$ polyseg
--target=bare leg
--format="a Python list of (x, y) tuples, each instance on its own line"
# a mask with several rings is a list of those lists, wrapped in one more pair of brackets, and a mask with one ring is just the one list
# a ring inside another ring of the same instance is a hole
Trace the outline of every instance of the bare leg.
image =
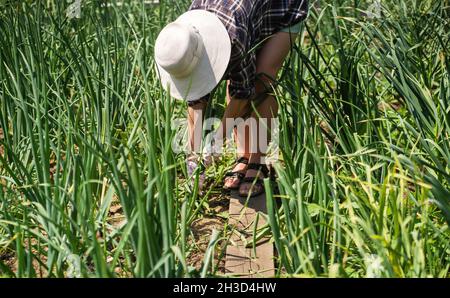
[(202, 122), (203, 116), (205, 112), (207, 104), (206, 102), (200, 102), (192, 106), (188, 107), (188, 120), (189, 142), (189, 151), (196, 153), (201, 153), (202, 131)]
[[(239, 158), (244, 157), (248, 159), (250, 158), (249, 145), (249, 140), (248, 133), (244, 134), (238, 134), (237, 130), (235, 127), (233, 130), (234, 141), (235, 140), (237, 148), (237, 154)], [(250, 104), (246, 101), (233, 100), (230, 96), (227, 87), (227, 109), (233, 108), (233, 101), (238, 101), (237, 104), (242, 103), (244, 104), (241, 106), (243, 109), (240, 114), (244, 114), (248, 112), (250, 108)], [(224, 183), (224, 188), (235, 188), (239, 186), (240, 179), (234, 177), (226, 177)], [(245, 173), (247, 169), (247, 165), (243, 163), (237, 163), (231, 172)], [(234, 112), (238, 115), (238, 110)], [(228, 87), (229, 82), (228, 80), (227, 85)]]
[[(203, 117), (207, 104), (207, 103), (202, 101), (192, 106), (188, 106), (188, 118), (189, 148), (189, 153), (186, 160), (187, 173), (191, 180), (191, 183), (193, 183), (195, 179), (193, 175), (198, 168), (199, 164), (199, 153), (201, 153), (202, 145)], [(205, 177), (203, 173), (199, 173), (198, 179), (198, 188), (201, 190), (203, 187)]]
[[(291, 49), (292, 43), (298, 35), (285, 32), (279, 32), (269, 39), (262, 48), (257, 57), (257, 73), (262, 73), (276, 79), (286, 57)], [(267, 120), (268, 128), (262, 125), (258, 125), (257, 132), (264, 129), (270, 129), (270, 125), (272, 118), (276, 117), (278, 112), (278, 105), (276, 100), (273, 96), (269, 96), (257, 107), (256, 112), (252, 113), (251, 117), (257, 118), (260, 117)], [(257, 152), (252, 152), (249, 162), (252, 163), (265, 163), (264, 159), (266, 152), (262, 152), (259, 147)], [(258, 192), (262, 191), (259, 189), (255, 189), (255, 187), (263, 187), (260, 185), (256, 185), (252, 187), (252, 183), (242, 183), (239, 190), (241, 195), (246, 195), (251, 191)], [(271, 86), (271, 80), (265, 76), (261, 76), (264, 83), (258, 82), (256, 86), (257, 92), (262, 92), (264, 89), (264, 85)], [(262, 174), (255, 170), (248, 170), (245, 177), (256, 177), (258, 174), (260, 178), (264, 178)], [(259, 132), (255, 135), (250, 135), (251, 140), (257, 144), (259, 144)], [(270, 143), (270, 138), (266, 141)]]
[(220, 125), (216, 132), (216, 139), (221, 140), (225, 139), (234, 127), (227, 125), (227, 119), (231, 119), (231, 120), (239, 118), (243, 116), (249, 112), (250, 104), (248, 100), (233, 99), (227, 96), (228, 103), (226, 108)]
[[(238, 131), (236, 127), (233, 130), (233, 136), (236, 143), (237, 149), (237, 155), (240, 157), (250, 158), (249, 138), (249, 134), (248, 133), (242, 134), (238, 134)], [(243, 112), (248, 113), (251, 109), (251, 104), (246, 101), (245, 104), (245, 108)], [(227, 105), (232, 101), (231, 97), (230, 97), (228, 88), (227, 87), (226, 93)], [(229, 85), (229, 81), (227, 81), (227, 86)]]

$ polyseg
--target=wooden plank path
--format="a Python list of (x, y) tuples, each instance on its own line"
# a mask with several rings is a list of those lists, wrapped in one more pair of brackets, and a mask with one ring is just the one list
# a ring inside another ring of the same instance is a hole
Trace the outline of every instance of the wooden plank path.
[[(267, 213), (266, 200), (265, 194), (248, 200), (239, 196), (236, 191), (230, 194), (229, 220), (229, 224), (232, 228), (233, 232), (227, 247), (226, 256), (225, 271), (226, 275), (238, 277), (250, 277), (254, 278), (261, 277), (273, 277), (275, 273), (273, 255), (273, 245), (268, 238), (263, 238), (257, 241), (255, 251), (252, 245), (245, 245), (252, 242), (254, 227), (256, 220), (256, 216), (258, 212)], [(267, 220), (262, 216), (258, 216), (257, 229), (265, 225)]]

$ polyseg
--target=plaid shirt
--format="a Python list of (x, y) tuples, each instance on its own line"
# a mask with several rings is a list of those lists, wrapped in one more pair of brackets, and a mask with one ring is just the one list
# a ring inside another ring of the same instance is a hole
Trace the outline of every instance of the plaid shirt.
[[(230, 80), (229, 93), (231, 97), (242, 99), (249, 99), (254, 95), (255, 91), (256, 63), (256, 57), (255, 52), (251, 50), (267, 37), (287, 27), (293, 26), (306, 18), (308, 7), (308, 0), (194, 0), (189, 8), (190, 10), (201, 9), (215, 13), (219, 19), (223, 22), (229, 34), (232, 46), (230, 61), (227, 73), (226, 78)], [(205, 98), (209, 98), (208, 94)]]

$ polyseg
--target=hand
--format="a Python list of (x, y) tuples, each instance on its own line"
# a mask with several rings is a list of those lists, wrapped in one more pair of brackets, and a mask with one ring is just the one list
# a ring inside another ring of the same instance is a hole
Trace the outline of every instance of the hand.
[(192, 187), (194, 187), (196, 176), (197, 169), (199, 172), (199, 176), (198, 187), (200, 191), (203, 189), (205, 178), (205, 174), (204, 170), (201, 169), (201, 164), (200, 164), (198, 156), (194, 155), (192, 155), (187, 158), (186, 163), (186, 167), (188, 175), (188, 179), (190, 180), (191, 186)]

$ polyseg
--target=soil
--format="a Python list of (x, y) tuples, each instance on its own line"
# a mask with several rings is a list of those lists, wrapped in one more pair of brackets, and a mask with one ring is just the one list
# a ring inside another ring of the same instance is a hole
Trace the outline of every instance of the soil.
[(389, 110), (392, 110), (398, 112), (403, 106), (403, 105), (400, 101), (396, 100), (389, 103), (382, 101), (381, 100), (378, 104), (378, 110), (381, 112), (385, 112)]
[[(38, 253), (35, 249), (31, 248), (32, 252), (33, 256), (32, 265), (37, 277), (43, 277), (47, 276), (47, 272), (45, 268), (41, 264), (46, 264), (46, 257)], [(2, 261), (4, 265), (8, 267), (12, 272), (17, 272), (18, 268), (18, 260), (15, 252), (9, 251), (0, 252), (0, 261)], [(37, 243), (36, 239), (31, 239), (31, 247), (34, 247)], [(29, 248), (28, 247), (28, 241), (29, 240), (25, 239), (25, 247)], [(0, 268), (0, 278), (3, 273)], [(38, 257), (40, 261), (35, 258)]]
[[(1, 261), (10, 269), (14, 271), (14, 268), (16, 268), (15, 264), (16, 260), (15, 254), (12, 252), (2, 252), (4, 253), (0, 253), (0, 261)], [(0, 271), (0, 277), (1, 275), (1, 269)]]
[[(188, 244), (191, 250), (187, 258), (187, 265), (194, 267), (198, 270), (202, 268), (205, 252), (208, 246), (213, 229), (219, 231), (223, 235), (228, 218), (229, 201), (226, 195), (222, 194), (221, 191), (215, 191), (208, 199), (207, 207), (202, 212), (203, 217), (196, 220), (191, 224), (190, 229), (191, 233), (188, 237)], [(113, 199), (109, 212), (107, 221), (113, 228), (117, 228), (126, 223), (126, 219), (119, 201), (117, 198)], [(214, 258), (215, 274), (225, 274), (225, 256), (224, 251), (227, 240), (220, 240), (216, 247)], [(0, 259), (12, 272), (17, 272), (18, 262), (15, 252), (5, 251), (0, 251)], [(33, 266), (38, 277), (45, 277), (47, 273), (37, 260), (33, 260)], [(119, 266), (115, 270), (116, 276), (129, 277), (128, 273), (123, 271)], [(97, 238), (103, 238), (102, 232), (98, 230)], [(45, 264), (46, 261), (44, 256), (40, 256), (41, 262)], [(37, 252), (33, 251), (33, 254), (37, 255)], [(0, 277), (2, 273), (0, 268)]]
[[(194, 237), (190, 240), (190, 244), (194, 245), (196, 248), (189, 256), (187, 261), (188, 265), (193, 266), (199, 271), (203, 263), (204, 255), (209, 243), (211, 235), (213, 230), (216, 230), (223, 234), (227, 219), (226, 213), (227, 213), (229, 206), (229, 199), (224, 195), (220, 194), (212, 197), (209, 201), (209, 210), (207, 211), (207, 215), (194, 221), (191, 225), (191, 230)], [(225, 248), (226, 240), (220, 240), (215, 251), (214, 261), (216, 262), (217, 269), (216, 273), (221, 274), (225, 274), (225, 254), (223, 254)]]

